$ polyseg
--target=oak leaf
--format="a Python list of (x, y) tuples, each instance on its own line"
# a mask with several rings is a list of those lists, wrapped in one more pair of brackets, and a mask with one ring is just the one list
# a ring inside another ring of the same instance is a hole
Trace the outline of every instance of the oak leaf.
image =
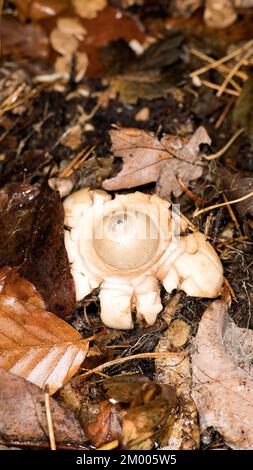
[(87, 354), (89, 343), (72, 327), (64, 321), (44, 309), (42, 299), (30, 283), (8, 267), (0, 271), (0, 367), (28, 380), (43, 389), (47, 384), (51, 394), (58, 390), (77, 371)]
[(161, 197), (168, 198), (173, 194), (177, 197), (183, 192), (182, 187), (178, 181), (179, 177), (185, 184), (202, 176), (203, 170), (203, 163), (200, 159), (204, 156), (200, 151), (200, 144), (210, 144), (211, 140), (203, 127), (199, 127), (190, 139), (183, 137), (179, 137), (172, 135), (165, 135), (159, 140), (154, 133), (135, 128), (123, 128), (113, 129), (110, 133), (114, 155), (123, 159), (123, 167), (119, 174), (113, 178), (105, 180), (102, 187), (107, 190), (116, 190), (135, 187), (152, 182), (157, 182), (157, 192)]

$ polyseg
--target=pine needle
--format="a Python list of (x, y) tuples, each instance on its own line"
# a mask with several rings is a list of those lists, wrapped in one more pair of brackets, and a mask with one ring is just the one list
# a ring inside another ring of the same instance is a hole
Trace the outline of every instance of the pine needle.
[(210, 161), (218, 158), (222, 156), (229, 148), (239, 136), (240, 135), (244, 132), (244, 128), (241, 128), (235, 133), (225, 145), (225, 146), (215, 153), (205, 157), (205, 159)]
[(226, 206), (232, 204), (238, 203), (243, 201), (253, 196), (253, 191), (245, 195), (240, 198), (234, 200), (221, 203), (212, 205), (208, 207), (198, 210), (196, 210), (193, 214), (194, 217), (196, 217), (203, 213), (204, 213), (217, 208)]

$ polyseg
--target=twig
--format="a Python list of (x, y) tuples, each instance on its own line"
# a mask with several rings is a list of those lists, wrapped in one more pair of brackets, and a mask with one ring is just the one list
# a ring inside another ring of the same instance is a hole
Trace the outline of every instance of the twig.
[(253, 44), (253, 40), (250, 40), (242, 46), (236, 49), (230, 53), (223, 57), (199, 69), (191, 73), (190, 76), (192, 78), (196, 76), (200, 75), (206, 72), (211, 69), (216, 68), (220, 65), (234, 58), (246, 50), (250, 48)]
[[(246, 236), (241, 236), (239, 237), (231, 238), (218, 244), (217, 246), (216, 244), (216, 250), (219, 250), (220, 248), (228, 243), (241, 242), (243, 241), (245, 243), (246, 240), (248, 240), (248, 237)], [(249, 243), (251, 243), (250, 241)]]
[[(220, 89), (220, 85), (218, 85), (209, 81), (203, 79), (202, 81), (201, 79), (201, 83), (208, 87), (212, 89), (218, 90)], [(228, 94), (232, 96), (235, 96), (237, 97), (241, 94), (237, 91), (226, 87), (224, 91)]]
[(244, 128), (241, 128), (235, 133), (225, 145), (224, 147), (217, 152), (208, 156), (205, 157), (206, 160), (213, 160), (218, 158), (222, 156), (229, 148), (239, 136), (240, 135), (244, 132)]
[(225, 91), (228, 84), (231, 80), (235, 73), (248, 58), (251, 54), (252, 56), (252, 49), (246, 52), (246, 53), (234, 66), (229, 73), (225, 79), (217, 92), (217, 97), (220, 97), (224, 91)]
[(203, 203), (203, 202), (202, 198), (193, 193), (185, 184), (181, 179), (182, 178), (178, 178), (178, 181), (186, 194), (188, 197), (196, 202)]
[(54, 433), (52, 416), (51, 411), (50, 404), (50, 400), (49, 395), (48, 386), (46, 386), (45, 397), (45, 405), (46, 413), (48, 428), (50, 444), (51, 450), (56, 450), (56, 446)]
[[(240, 229), (240, 226), (235, 214), (230, 204), (227, 207), (229, 214), (237, 229)], [(226, 195), (224, 194), (223, 193), (223, 198), (225, 202), (229, 202), (229, 201)]]
[(238, 302), (238, 301), (234, 291), (231, 285), (226, 277), (224, 275), (224, 283), (225, 289), (226, 287), (229, 291), (232, 297), (237, 304)]
[[(87, 377), (95, 373), (101, 372), (103, 370), (107, 368), (111, 367), (115, 365), (120, 364), (129, 360), (133, 360), (146, 358), (148, 359), (173, 356), (176, 354), (173, 352), (163, 352), (161, 353), (143, 353), (117, 358), (111, 361), (109, 361), (94, 368), (82, 374), (82, 377)], [(178, 354), (183, 356), (183, 357), (188, 355), (190, 350), (186, 350), (179, 353)]]
[(73, 158), (65, 168), (61, 171), (59, 176), (62, 177), (67, 177), (72, 175), (73, 171), (74, 170), (78, 169), (90, 155), (96, 146), (94, 145), (91, 147), (87, 146), (80, 152), (79, 152), (77, 156)]
[(240, 198), (230, 201), (217, 204), (198, 210), (196, 210), (193, 214), (194, 217), (196, 217), (203, 213), (207, 212), (214, 209), (236, 203), (241, 202), (253, 196), (253, 191), (245, 195)]
[[(221, 65), (217, 67), (217, 71), (220, 72), (223, 77), (226, 77), (227, 75), (231, 70), (228, 66), (225, 65)], [(195, 53), (193, 52), (194, 55), (207, 61), (207, 62), (211, 63), (215, 62), (215, 60), (204, 54), (200, 53)], [(242, 89), (238, 83), (232, 78), (231, 78), (230, 82), (233, 87), (240, 93)], [(234, 73), (236, 75), (241, 72), (239, 71), (238, 71)], [(246, 80), (248, 78), (247, 76)]]
[[(210, 57), (201, 51), (198, 50), (194, 48), (190, 48), (189, 51), (191, 53), (197, 57), (202, 59), (211, 64), (212, 64), (217, 61), (211, 57)], [(247, 73), (239, 70), (237, 71), (236, 71), (235, 75), (243, 80), (247, 80), (249, 78), (248, 77)], [(216, 67), (216, 68), (222, 72), (229, 73), (231, 69), (226, 65), (222, 64)]]
[(234, 103), (235, 99), (233, 98), (234, 97), (230, 98), (216, 122), (214, 126), (215, 129), (219, 129), (225, 119), (226, 118)]

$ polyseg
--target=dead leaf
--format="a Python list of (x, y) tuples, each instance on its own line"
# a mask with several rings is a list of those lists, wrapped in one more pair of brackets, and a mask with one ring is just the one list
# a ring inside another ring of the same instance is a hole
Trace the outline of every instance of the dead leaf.
[(103, 10), (106, 6), (107, 4), (107, 0), (84, 0), (86, 1), (80, 0), (72, 0), (72, 3), (76, 11), (76, 12), (80, 17), (88, 19), (92, 19), (96, 17), (99, 11)]
[(82, 140), (82, 129), (81, 125), (78, 123), (68, 127), (61, 137), (59, 141), (59, 143), (60, 143), (68, 147), (73, 150), (75, 150), (79, 148), (81, 144)]
[[(114, 440), (120, 440), (122, 437), (122, 424), (121, 424), (123, 412), (119, 404), (113, 404), (106, 400), (94, 404), (91, 402), (87, 405), (83, 405), (80, 416), (80, 421), (83, 427), (85, 433), (95, 447), (98, 448), (105, 444)], [(86, 421), (88, 417), (89, 422)]]
[(252, 109), (253, 95), (253, 77), (250, 77), (244, 84), (240, 95), (236, 101), (235, 106), (233, 112), (233, 122), (238, 126), (245, 129), (245, 130), (252, 144), (253, 142), (253, 113)]
[(245, 328), (238, 328), (229, 317), (227, 304), (223, 301), (216, 300), (207, 308), (200, 322), (194, 345), (194, 351), (192, 355), (193, 383), (193, 397), (199, 413), (201, 429), (202, 431), (211, 426), (223, 436), (229, 446), (235, 449), (253, 449), (253, 430), (252, 426), (253, 416), (253, 370), (252, 365), (253, 331)]
[[(234, 172), (226, 168), (222, 168), (221, 175), (221, 181), (222, 189), (225, 190), (228, 195), (230, 200), (238, 199), (253, 191), (253, 180), (252, 176), (248, 176), (241, 171), (239, 172)], [(235, 204), (236, 209), (240, 215), (244, 220), (245, 223), (246, 221), (245, 219), (247, 215), (253, 216), (253, 199), (252, 197), (245, 200)]]
[(70, 273), (69, 264), (64, 242), (64, 213), (59, 193), (53, 190), (45, 183), (42, 187), (23, 184), (14, 184), (4, 187), (0, 193), (0, 267), (8, 265), (13, 267), (22, 265), (21, 272), (40, 292), (48, 310), (61, 316), (72, 314), (75, 303), (75, 295), (73, 279)]
[(170, 5), (171, 12), (173, 16), (182, 16), (187, 18), (191, 16), (198, 8), (202, 6), (203, 2), (203, 0), (174, 0), (170, 3), (172, 3), (172, 5)]
[(145, 99), (152, 100), (167, 95), (172, 91), (174, 87), (179, 85), (183, 75), (182, 63), (179, 61), (182, 41), (184, 37), (180, 34), (176, 34), (171, 36), (159, 39), (146, 49), (142, 55), (131, 60), (123, 61), (123, 72), (115, 77), (112, 81), (111, 89), (119, 94), (120, 99), (123, 103), (132, 104), (136, 104), (139, 99)]
[(28, 57), (34, 59), (47, 59), (49, 54), (49, 44), (47, 36), (43, 29), (37, 23), (23, 24), (12, 17), (4, 17), (0, 19), (1, 39), (1, 55), (6, 56), (11, 55), (18, 58)]
[(55, 393), (78, 369), (86, 356), (89, 344), (75, 329), (51, 313), (44, 310), (41, 297), (36, 292), (33, 286), (14, 271), (6, 268), (0, 271), (0, 367), (24, 378), (42, 388), (48, 385), (51, 394)]
[(204, 17), (206, 23), (209, 27), (217, 29), (221, 29), (226, 28), (235, 22), (237, 18), (237, 14), (235, 9), (234, 0), (207, 0), (205, 8)]
[(174, 389), (170, 386), (160, 385), (154, 382), (150, 382), (145, 376), (126, 376), (113, 377), (102, 383), (102, 389), (109, 399), (105, 400), (97, 401), (90, 399), (83, 405), (80, 415), (80, 419), (85, 433), (89, 438), (94, 446), (98, 448), (109, 442), (116, 440), (120, 443), (122, 447), (128, 450), (152, 449), (154, 442), (159, 442), (159, 438), (163, 427), (169, 417), (173, 414), (177, 402)]
[(150, 116), (150, 109), (147, 107), (142, 107), (135, 115), (135, 120), (138, 121), (142, 121), (144, 122), (149, 120)]
[[(173, 417), (173, 420), (169, 419), (163, 428), (163, 432), (160, 443), (163, 449), (172, 450), (191, 450), (199, 448), (199, 434), (198, 417), (196, 407), (191, 396), (191, 367), (189, 355), (182, 355), (182, 352), (176, 352), (168, 357), (159, 358), (155, 360), (156, 370), (156, 380), (165, 384), (169, 384), (175, 388), (178, 401), (178, 405)], [(181, 347), (187, 340), (190, 332), (188, 326), (181, 320), (175, 320), (166, 331), (165, 336), (161, 338), (155, 350), (161, 353), (170, 351), (172, 347)]]
[[(45, 394), (39, 388), (23, 379), (0, 368), (0, 441), (6, 444), (19, 443), (28, 443), (35, 446), (45, 445), (50, 448), (48, 428), (45, 406)], [(51, 398), (50, 401), (54, 432), (57, 446), (72, 446), (85, 448), (87, 440), (79, 424), (71, 411), (58, 403), (55, 399)]]
[(5, 267), (0, 269), (0, 299), (2, 294), (3, 295), (16, 298), (18, 301), (27, 302), (32, 304), (42, 309), (45, 309), (45, 305), (43, 300), (41, 296), (32, 284), (20, 275), (17, 270), (13, 269), (9, 267)]
[(102, 386), (106, 391), (106, 395), (111, 399), (121, 403), (129, 403), (139, 395), (140, 387), (149, 382), (148, 378), (142, 375), (125, 375), (117, 377), (113, 377), (103, 382)]
[(82, 40), (84, 35), (88, 32), (86, 30), (81, 23), (78, 18), (72, 17), (60, 17), (57, 21), (57, 29), (66, 34), (75, 36), (77, 39)]
[(17, 7), (18, 14), (19, 18), (23, 21), (29, 19), (36, 21), (57, 15), (63, 11), (69, 6), (70, 0), (35, 0), (37, 1), (31, 0), (11, 0)]
[(153, 100), (168, 95), (178, 83), (179, 79), (179, 75), (182, 75), (180, 69), (172, 71), (173, 73), (168, 72), (162, 75), (157, 71), (140, 72), (126, 75), (119, 75), (113, 80), (112, 89), (115, 92), (119, 94), (119, 99), (126, 104), (137, 104), (139, 99)]
[(83, 18), (81, 22), (87, 32), (79, 46), (79, 51), (87, 53), (89, 60), (89, 65), (87, 71), (87, 76), (89, 77), (103, 73), (105, 68), (101, 60), (101, 49), (106, 47), (113, 42), (121, 39), (127, 43), (133, 39), (135, 39), (141, 43), (145, 40), (145, 35), (142, 26), (135, 16), (126, 13), (117, 9), (110, 6), (108, 6), (100, 11), (96, 18), (90, 19)]
[(186, 344), (189, 339), (190, 331), (190, 326), (182, 320), (178, 319), (175, 319), (170, 325), (170, 326), (166, 332), (165, 335), (168, 340), (168, 341), (173, 348), (178, 348), (182, 347)]
[(75, 53), (78, 47), (78, 41), (73, 35), (62, 32), (60, 29), (57, 28), (53, 29), (50, 35), (50, 41), (53, 49), (60, 54), (64, 56), (66, 56), (64, 55), (70, 56)]
[(198, 178), (202, 175), (203, 169), (203, 164), (200, 159), (204, 156), (200, 152), (200, 144), (205, 143), (210, 144), (211, 140), (203, 127), (199, 127), (190, 139), (177, 137), (172, 135), (165, 135), (159, 140), (153, 132), (149, 132), (139, 129), (131, 128), (115, 129), (110, 132), (112, 143), (112, 149), (115, 156), (123, 157), (123, 168), (117, 176), (103, 182), (103, 188), (109, 190), (116, 190), (126, 188), (130, 188), (152, 182), (157, 181), (157, 193), (162, 197), (169, 198), (173, 192), (176, 197), (183, 193), (182, 187), (178, 181), (179, 177), (186, 185), (190, 181)]
[(177, 403), (177, 401), (174, 388), (168, 385), (162, 385), (150, 382), (152, 383), (145, 384), (139, 389), (139, 393), (133, 400), (126, 414), (123, 418), (122, 425), (123, 439), (122, 443), (123, 447), (129, 450), (148, 450), (152, 448), (156, 439), (158, 440), (165, 423), (175, 410)]

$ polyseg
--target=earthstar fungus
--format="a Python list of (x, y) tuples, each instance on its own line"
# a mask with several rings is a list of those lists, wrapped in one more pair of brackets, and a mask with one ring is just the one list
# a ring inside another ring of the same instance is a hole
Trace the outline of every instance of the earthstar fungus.
[(159, 282), (160, 280), (168, 293), (179, 287), (190, 296), (214, 298), (219, 294), (223, 280), (223, 271), (221, 263), (214, 249), (199, 231), (186, 236), (180, 236), (181, 229), (179, 219), (172, 216), (172, 212), (169, 208), (170, 204), (157, 196), (136, 192), (124, 195), (116, 195), (114, 199), (104, 191), (85, 188), (72, 194), (64, 201), (65, 219), (65, 243), (75, 284), (77, 301), (81, 300), (95, 288), (100, 287), (101, 319), (109, 327), (121, 329), (133, 328), (132, 309), (136, 308), (138, 320), (144, 318), (149, 326), (155, 323), (158, 313), (162, 310)]

